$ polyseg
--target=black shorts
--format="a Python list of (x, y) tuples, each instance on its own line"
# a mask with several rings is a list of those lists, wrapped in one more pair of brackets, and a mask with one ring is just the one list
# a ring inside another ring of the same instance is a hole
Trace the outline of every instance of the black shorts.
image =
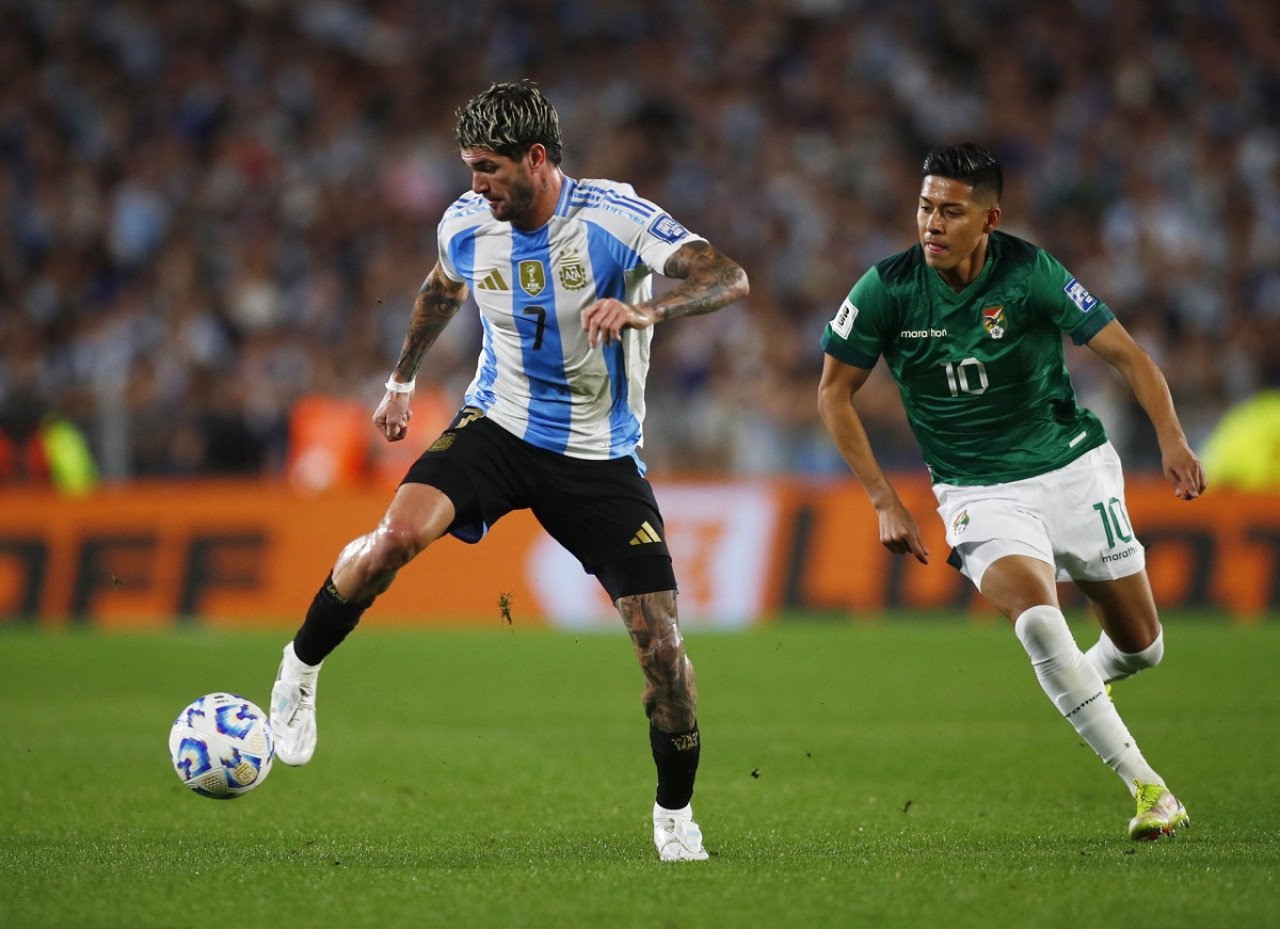
[(622, 596), (677, 589), (662, 519), (651, 487), (632, 458), (593, 460), (573, 458), (533, 446), (488, 420), (480, 410), (466, 407), (410, 468), (403, 482), (428, 484), (441, 490), (452, 501), (457, 515), (447, 531), (463, 541), (476, 543), (499, 518), (514, 510), (529, 508), (546, 531), (600, 581), (613, 601)]

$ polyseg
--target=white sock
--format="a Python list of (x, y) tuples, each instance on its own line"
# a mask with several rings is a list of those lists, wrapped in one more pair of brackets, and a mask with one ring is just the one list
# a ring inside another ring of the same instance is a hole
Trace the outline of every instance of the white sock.
[(1119, 650), (1104, 631), (1100, 635), (1099, 640), (1084, 654), (1106, 683), (1127, 678), (1147, 668), (1154, 667), (1160, 662), (1164, 654), (1163, 631), (1161, 626), (1155, 639), (1147, 648), (1135, 653), (1127, 653)]
[(292, 640), (284, 647), (280, 678), (288, 680), (305, 680), (308, 675), (315, 677), (323, 663), (312, 665), (306, 663), (297, 657)]
[(1163, 784), (1163, 780), (1147, 763), (1111, 701), (1107, 698), (1102, 677), (1076, 645), (1061, 611), (1050, 605), (1037, 605), (1020, 614), (1014, 624), (1015, 632), (1026, 650), (1041, 686), (1058, 709), (1103, 761), (1121, 777), (1132, 795), (1136, 791), (1134, 782)]

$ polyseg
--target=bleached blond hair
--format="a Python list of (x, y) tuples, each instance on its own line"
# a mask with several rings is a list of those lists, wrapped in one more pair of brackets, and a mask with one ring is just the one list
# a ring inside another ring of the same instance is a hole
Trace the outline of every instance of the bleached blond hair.
[(554, 108), (541, 93), (533, 81), (524, 80), (516, 82), (497, 82), (458, 109), (455, 136), (460, 148), (483, 148), (512, 159), (520, 159), (535, 142), (543, 145), (552, 164), (558, 165), (561, 161), (563, 144), (558, 116)]

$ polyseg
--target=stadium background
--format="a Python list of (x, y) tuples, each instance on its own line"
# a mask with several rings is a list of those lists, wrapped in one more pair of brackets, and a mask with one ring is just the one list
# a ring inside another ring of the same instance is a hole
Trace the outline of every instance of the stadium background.
[[(171, 625), (185, 621), (294, 623), (339, 546), (378, 517), (412, 447), (378, 447), (366, 422), (399, 349), (409, 301), (434, 258), (434, 221), (467, 182), (451, 138), (453, 109), (492, 80), (532, 76), (560, 109), (570, 175), (625, 178), (750, 270), (751, 298), (721, 313), (661, 329), (655, 342), (646, 457), (668, 515), (688, 622), (736, 626), (791, 612), (871, 617), (896, 608), (982, 610), (951, 569), (895, 391), (880, 371), (859, 404), (885, 465), (899, 473), (938, 557), (925, 569), (879, 551), (872, 515), (822, 431), (814, 403), (821, 327), (866, 265), (913, 242), (911, 211), (921, 153), (937, 141), (971, 139), (990, 145), (1007, 165), (1006, 229), (1045, 245), (1113, 308), (1165, 369), (1193, 445), (1207, 455), (1212, 493), (1198, 505), (1178, 504), (1159, 481), (1155, 438), (1121, 382), (1087, 351), (1068, 350), (1080, 398), (1102, 416), (1130, 471), (1133, 522), (1147, 543), (1161, 605), (1260, 616), (1276, 609), (1279, 441), (1247, 428), (1225, 459), (1211, 455), (1215, 428), (1229, 410), (1280, 387), (1280, 14), (1270, 3), (1112, 0), (1043, 3), (694, 2), (239, 2), (183, 4), (85, 0), (0, 0), (0, 616), (7, 622)], [(601, 596), (517, 515), (477, 549), (441, 542), (378, 606), (388, 622), (495, 621), (499, 595), (510, 592), (517, 620), (610, 625)], [(473, 370), (479, 326), (463, 311), (423, 365), (414, 425), (419, 446), (447, 416)], [(1250, 494), (1224, 487), (1230, 461), (1257, 463), (1264, 473)]]

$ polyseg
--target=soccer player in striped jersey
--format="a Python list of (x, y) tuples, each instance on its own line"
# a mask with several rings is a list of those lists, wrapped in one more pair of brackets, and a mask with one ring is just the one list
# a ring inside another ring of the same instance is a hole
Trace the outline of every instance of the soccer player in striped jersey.
[[(1063, 333), (1097, 353), (1124, 376), (1155, 428), (1165, 474), (1180, 499), (1195, 499), (1205, 488), (1205, 473), (1184, 436), (1164, 376), (1109, 310), (1045, 250), (1000, 231), (1002, 171), (993, 155), (966, 143), (933, 150), (924, 162), (917, 212), (919, 244), (874, 266), (857, 282), (823, 333), (824, 365), (819, 391), (819, 409), (832, 438), (878, 511), (880, 540), (891, 551), (929, 562), (917, 525), (878, 465), (853, 400), (881, 356), (895, 380), (930, 474), (952, 553), (949, 559), (1012, 624), (1047, 695), (1086, 741), (1121, 778), (1138, 804), (1128, 829), (1133, 839), (1154, 839), (1188, 822), (1185, 809), (1142, 755), (1106, 692), (1108, 683), (1157, 664), (1163, 653), (1162, 631), (1145, 569), (1144, 553), (1127, 518), (1120, 462), (1097, 416), (1078, 405), (1065, 364)], [(1073, 579), (1093, 607), (1103, 629), (1099, 641), (1084, 654), (1077, 646), (1059, 606), (1056, 581)]]
[[(700, 754), (696, 682), (679, 628), (675, 577), (659, 509), (638, 454), (643, 437), (644, 389), (654, 325), (681, 317), (709, 313), (748, 295), (748, 279), (740, 267), (623, 182), (568, 178), (561, 169), (562, 140), (557, 113), (532, 82), (496, 83), (457, 111), (456, 137), (472, 188), (447, 209), (438, 227), (438, 260), (418, 292), (399, 359), (373, 419), (388, 442), (406, 438), (415, 378), (426, 352), (471, 293), (481, 314), (483, 341), (475, 374), (456, 418), (411, 467), (376, 529), (345, 546), (284, 655), (272, 696), (272, 724), (280, 760), (295, 765), (308, 762), (316, 744), (315, 697), (318, 667), (407, 563), (445, 533), (476, 543), (504, 513), (525, 508), (598, 579), (616, 606), (630, 634), (644, 677), (642, 698), (658, 777), (652, 826), (661, 860), (700, 860), (708, 857), (690, 805)], [(679, 281), (668, 293), (652, 296), (653, 272)]]

